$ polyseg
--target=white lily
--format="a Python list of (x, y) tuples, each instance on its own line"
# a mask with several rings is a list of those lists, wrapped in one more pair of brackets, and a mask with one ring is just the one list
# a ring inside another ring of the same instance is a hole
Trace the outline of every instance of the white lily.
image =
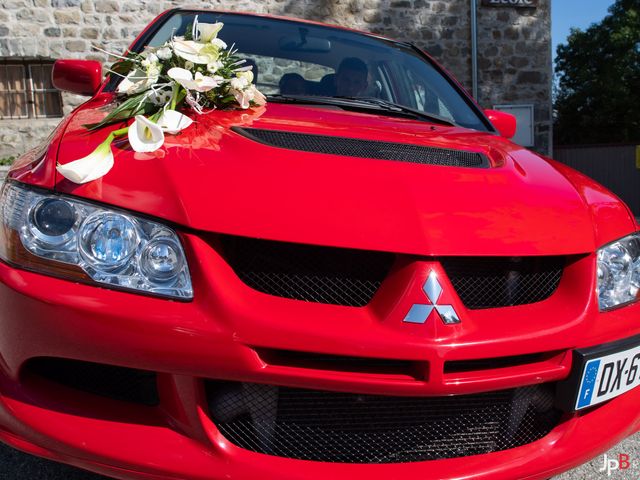
[(246, 79), (247, 84), (248, 83), (252, 83), (254, 79), (254, 75), (251, 69), (250, 70), (240, 71), (235, 74), (239, 78)]
[(223, 79), (222, 77), (216, 76), (212, 77), (203, 75), (199, 72), (195, 73), (195, 78), (192, 73), (188, 70), (176, 67), (170, 69), (167, 73), (168, 76), (177, 82), (187, 90), (193, 90), (199, 92), (205, 92), (210, 90), (219, 86)]
[(237, 78), (232, 78), (230, 81), (231, 88), (232, 88), (239, 91), (242, 90), (246, 89), (249, 85), (250, 83), (246, 78), (242, 77), (235, 77)]
[(184, 40), (174, 39), (173, 44), (173, 49), (176, 55), (195, 64), (208, 64), (210, 60), (210, 55), (201, 55), (200, 52), (206, 46), (204, 44), (190, 40)]
[(56, 168), (61, 175), (72, 182), (79, 184), (90, 182), (103, 176), (110, 171), (114, 164), (114, 157), (111, 148), (111, 144), (114, 138), (111, 133), (92, 153), (82, 158), (63, 165), (58, 164)]
[(200, 42), (206, 43), (210, 42), (215, 39), (217, 35), (224, 25), (222, 22), (217, 22), (212, 24), (208, 23), (198, 23), (197, 28), (200, 34)]
[(223, 63), (220, 60), (207, 64), (207, 71), (212, 74), (216, 72), (221, 68), (223, 67)]
[[(243, 89), (239, 89), (231, 88), (230, 91), (234, 96), (237, 102), (242, 109), (248, 109), (251, 105), (252, 100), (256, 105), (264, 105), (266, 102), (266, 97), (253, 85), (251, 84)], [(232, 84), (233, 86), (233, 79)]]
[(130, 96), (141, 92), (147, 89), (157, 81), (160, 73), (158, 69), (157, 74), (152, 75), (148, 75), (145, 70), (135, 69), (126, 76), (120, 83), (117, 90), (118, 93), (124, 93)]
[(172, 54), (171, 48), (167, 46), (164, 46), (157, 50), (156, 53), (157, 57), (161, 60), (167, 60), (171, 58)]
[(250, 106), (250, 102), (252, 98), (251, 93), (248, 89), (246, 90), (242, 90), (230, 89), (231, 92), (242, 109), (248, 109)]
[(220, 49), (225, 49), (227, 48), (227, 44), (222, 39), (218, 38), (215, 38), (209, 42)]
[(128, 139), (130, 144), (134, 151), (139, 152), (152, 152), (160, 148), (164, 142), (164, 134), (160, 126), (141, 115), (136, 115), (134, 123), (128, 128)]
[(252, 99), (254, 103), (260, 106), (266, 104), (267, 100), (266, 101), (266, 96), (255, 87), (255, 85), (253, 85), (249, 88), (253, 89), (253, 99)]
[(187, 116), (180, 113), (174, 110), (166, 109), (157, 121), (158, 126), (166, 133), (175, 134), (188, 127), (193, 123), (193, 120)]
[(159, 58), (156, 54), (149, 52), (148, 51), (146, 58), (140, 62), (143, 67), (148, 67), (152, 65), (152, 64), (156, 64), (159, 63)]

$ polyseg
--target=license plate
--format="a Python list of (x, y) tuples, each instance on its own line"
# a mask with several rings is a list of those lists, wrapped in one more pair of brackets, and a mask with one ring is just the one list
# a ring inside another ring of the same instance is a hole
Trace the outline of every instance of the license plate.
[(623, 394), (640, 385), (640, 345), (632, 348), (587, 360), (583, 368), (574, 410), (587, 408)]

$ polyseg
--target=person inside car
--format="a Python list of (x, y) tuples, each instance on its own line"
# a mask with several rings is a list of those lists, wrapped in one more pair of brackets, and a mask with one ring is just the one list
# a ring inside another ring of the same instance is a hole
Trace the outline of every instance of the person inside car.
[(354, 97), (361, 96), (366, 90), (368, 86), (368, 66), (361, 60), (354, 57), (350, 57), (342, 60), (339, 66), (335, 78), (336, 96), (347, 96)]
[(300, 74), (294, 73), (287, 73), (282, 76), (279, 82), (280, 93), (284, 95), (302, 95), (307, 93), (306, 82), (304, 78)]
[[(328, 74), (323, 77), (316, 88), (313, 88), (311, 93), (324, 96), (345, 96), (350, 97), (363, 96), (367, 89), (368, 85), (368, 67), (363, 61), (355, 57), (348, 57), (341, 61), (335, 74)], [(311, 87), (315, 86), (312, 83)]]

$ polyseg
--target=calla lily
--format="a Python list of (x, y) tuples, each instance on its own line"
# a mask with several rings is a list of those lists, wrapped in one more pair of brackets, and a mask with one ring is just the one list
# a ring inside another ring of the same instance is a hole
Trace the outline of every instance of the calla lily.
[(218, 38), (215, 38), (209, 42), (220, 49), (225, 49), (227, 48), (227, 44), (222, 39)]
[(237, 102), (242, 109), (248, 109), (250, 106), (252, 101), (257, 105), (264, 105), (266, 102), (266, 98), (255, 86), (251, 84), (250, 86), (241, 90), (232, 88), (231, 87), (230, 91), (234, 96)]
[(200, 50), (199, 54), (202, 59), (207, 58), (207, 64), (211, 63), (219, 59), (220, 53), (220, 49), (217, 45), (211, 44), (207, 44)]
[(236, 75), (239, 78), (247, 79), (246, 80), (247, 83), (252, 83), (254, 79), (254, 75), (251, 69), (250, 70), (246, 70), (237, 72)]
[(236, 90), (243, 90), (249, 86), (249, 83), (246, 78), (242, 77), (235, 77), (237, 78), (232, 78), (230, 81), (231, 88), (232, 88)]
[(242, 90), (230, 89), (235, 98), (237, 103), (239, 104), (242, 109), (248, 109), (250, 106), (250, 93), (246, 90)]
[(173, 79), (186, 89), (189, 90), (194, 90), (200, 92), (205, 92), (217, 87), (223, 79), (217, 76), (212, 77), (203, 75), (199, 72), (195, 73), (195, 78), (190, 71), (178, 67), (174, 67), (167, 72), (168, 76)]
[(157, 55), (151, 52), (147, 52), (146, 57), (141, 61), (141, 65), (144, 67), (149, 67), (150, 65), (159, 63), (159, 59)]
[(142, 92), (157, 82), (160, 71), (154, 71), (152, 75), (148, 75), (147, 71), (139, 69), (135, 69), (126, 76), (119, 84), (117, 90), (118, 93), (124, 93), (130, 96)]
[(254, 86), (252, 86), (253, 92), (253, 101), (256, 105), (261, 106), (266, 104), (267, 100), (265, 95), (261, 92)]
[(223, 67), (223, 63), (220, 60), (207, 64), (207, 71), (212, 74), (216, 72), (221, 68)]
[(156, 51), (156, 56), (161, 60), (166, 60), (170, 59), (172, 55), (172, 51), (170, 47), (166, 46), (163, 46)]
[(205, 46), (205, 44), (189, 40), (181, 40), (175, 39), (173, 42), (173, 48), (175, 53), (180, 57), (195, 64), (208, 64), (210, 60), (210, 55), (201, 55), (200, 52)]
[(141, 115), (137, 115), (133, 124), (129, 127), (128, 134), (128, 139), (130, 144), (134, 151), (139, 152), (152, 152), (160, 148), (164, 142), (164, 134), (160, 126)]
[(193, 120), (187, 116), (180, 113), (174, 110), (166, 109), (157, 121), (158, 126), (166, 133), (175, 134), (188, 127), (193, 123)]
[(114, 157), (111, 148), (111, 144), (113, 140), (113, 135), (109, 135), (109, 137), (103, 142), (90, 154), (82, 158), (63, 165), (57, 165), (56, 169), (65, 178), (75, 183), (80, 184), (90, 182), (103, 176), (110, 171), (114, 164)]
[(223, 28), (224, 24), (221, 22), (211, 24), (209, 23), (198, 23), (197, 28), (200, 34), (200, 42), (206, 43), (210, 42), (215, 39), (219, 31)]

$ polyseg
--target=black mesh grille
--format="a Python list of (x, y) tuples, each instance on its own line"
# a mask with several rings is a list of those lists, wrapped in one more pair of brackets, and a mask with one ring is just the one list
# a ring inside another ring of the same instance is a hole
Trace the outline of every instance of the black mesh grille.
[(27, 371), (66, 386), (89, 393), (118, 400), (132, 402), (150, 406), (158, 405), (159, 401), (156, 380), (156, 374), (153, 372), (101, 364), (56, 358), (40, 358), (28, 362)]
[(533, 442), (548, 434), (558, 423), (561, 413), (553, 408), (553, 388), (547, 384), (481, 394), (447, 397), (397, 397), (329, 392), (250, 384), (210, 382), (207, 387), (212, 418), (223, 435), (232, 443), (247, 450), (283, 457), (316, 461), (350, 463), (398, 463), (461, 457), (505, 450)]
[(222, 236), (221, 240), (226, 259), (243, 282), (256, 290), (272, 295), (293, 299), (320, 303), (359, 307), (367, 305), (388, 273), (395, 258), (393, 254), (365, 251), (313, 246), (258, 240), (241, 237)]
[(480, 153), (400, 143), (395, 143), (335, 136), (313, 135), (287, 131), (241, 128), (234, 128), (235, 131), (251, 139), (270, 146), (316, 153), (330, 154), (355, 157), (397, 161), (421, 164), (481, 168), (489, 168), (489, 163), (486, 157)]
[(441, 263), (459, 296), (467, 308), (476, 309), (493, 308), (529, 304), (541, 301), (552, 295), (558, 287), (566, 261), (566, 257), (515, 257), (511, 258), (479, 257), (451, 257), (440, 259)]

